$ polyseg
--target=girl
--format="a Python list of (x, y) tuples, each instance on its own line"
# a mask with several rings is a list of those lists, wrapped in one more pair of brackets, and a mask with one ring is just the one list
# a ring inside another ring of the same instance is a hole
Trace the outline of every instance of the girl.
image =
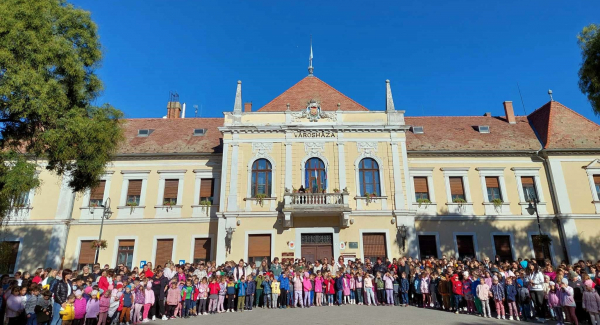
[(166, 301), (166, 313), (167, 317), (171, 319), (175, 319), (174, 311), (178, 303), (179, 303), (181, 291), (179, 289), (176, 282), (171, 282), (171, 287), (168, 289)]
[(197, 309), (199, 315), (207, 315), (207, 299), (209, 291), (209, 289), (206, 277), (203, 277), (201, 282), (198, 286), (199, 297)]
[(485, 281), (481, 281), (479, 285), (477, 286), (476, 293), (482, 304), (483, 314), (484, 319), (485, 317), (489, 318), (491, 317), (491, 313), (489, 303), (489, 299), (491, 294), (489, 290), (490, 290), (489, 286), (487, 285)]
[(208, 310), (210, 314), (214, 314), (217, 312), (220, 286), (217, 282), (215, 277), (211, 277), (211, 282), (208, 287), (209, 289), (209, 297), (210, 301)]
[(295, 275), (293, 282), (294, 296), (294, 300), (293, 307), (295, 308), (299, 302), (301, 308), (303, 308), (302, 289), (303, 289), (301, 275), (298, 271)]
[(421, 279), (421, 292), (423, 296), (422, 302), (424, 308), (429, 308), (431, 304), (430, 293), (429, 289), (430, 285), (430, 278), (428, 273), (423, 271)]
[(393, 278), (389, 272), (388, 273), (387, 271), (383, 277), (385, 292), (387, 300), (387, 304), (390, 306), (394, 306), (393, 289)]
[(566, 314), (568, 314), (572, 324), (578, 325), (578, 320), (575, 313), (576, 304), (574, 298), (574, 292), (573, 288), (568, 285), (568, 280), (565, 278), (562, 279), (560, 295), (561, 299), (561, 303), (564, 309)]
[(303, 303), (306, 308), (310, 308), (310, 292), (312, 289), (312, 285), (310, 279), (309, 273), (305, 271), (304, 275), (303, 282), (302, 280), (303, 288), (304, 299)]
[[(517, 308), (516, 303), (517, 291), (512, 279), (510, 277), (506, 279), (506, 297), (509, 309), (509, 320), (511, 320), (515, 319), (515, 320), (519, 321), (519, 312)], [(561, 314), (562, 316), (562, 311)]]
[(470, 314), (474, 314), (475, 312), (474, 295), (473, 296), (472, 286), (471, 288), (472, 283), (471, 279), (469, 276), (467, 271), (466, 270), (463, 274), (463, 292), (465, 300), (467, 304), (467, 313)]
[(105, 325), (107, 324), (107, 320), (108, 312), (110, 306), (111, 300), (111, 292), (107, 289), (102, 295), (99, 301), (99, 308), (98, 325)]
[(323, 283), (323, 278), (321, 275), (320, 271), (318, 271), (317, 276), (315, 279), (315, 284), (314, 288), (316, 296), (316, 306), (322, 306), (321, 299), (322, 299)]
[(90, 299), (87, 301), (85, 319), (85, 325), (96, 325), (97, 323), (97, 318), (99, 314), (99, 305), (100, 303), (98, 299), (98, 291), (96, 290), (92, 290), (90, 295)]
[[(67, 302), (63, 303), (61, 307), (63, 308), (59, 311), (60, 316), (61, 314), (62, 316), (62, 324), (65, 325), (70, 325), (73, 323), (74, 317), (74, 306), (75, 296), (71, 294), (67, 299)], [(9, 324), (11, 324), (10, 319), (9, 320)]]
[(355, 272), (354, 270), (349, 274), (348, 275), (349, 279), (350, 291), (350, 304), (355, 304), (356, 302), (355, 294), (356, 286), (355, 276)]
[(134, 291), (135, 300), (134, 298), (134, 305), (133, 324), (137, 324), (141, 322), (140, 316), (141, 310), (145, 303), (145, 296), (144, 287), (142, 284), (138, 284)]
[(556, 282), (550, 281), (549, 284), (548, 301), (549, 307), (553, 310), (558, 325), (561, 325), (564, 321), (563, 317), (563, 313), (560, 301), (559, 292), (555, 283)]
[(358, 271), (354, 279), (355, 281), (356, 296), (357, 304), (359, 305), (363, 305), (363, 287), (364, 283), (363, 280), (362, 271)]
[(366, 296), (366, 300), (367, 306), (370, 306), (372, 303), (375, 307), (376, 306), (373, 289), (373, 275), (369, 274), (365, 274), (364, 279), (364, 285)]
[(334, 282), (334, 281), (331, 277), (330, 273), (327, 273), (327, 276), (324, 282), (326, 287), (325, 291), (327, 295), (328, 302), (328, 306), (333, 306), (333, 297), (335, 293)]
[(599, 316), (600, 308), (600, 297), (597, 292), (593, 288), (593, 282), (588, 279), (585, 283), (585, 290), (583, 294), (582, 302), (582, 306), (584, 310), (585, 310), (589, 313), (592, 325), (600, 325), (600, 314)]
[(83, 296), (83, 294), (81, 290), (76, 290), (75, 293), (74, 309), (75, 315), (73, 322), (73, 325), (81, 325), (85, 322), (85, 318), (87, 302)]
[(143, 322), (149, 322), (148, 314), (154, 304), (155, 300), (155, 297), (154, 292), (152, 289), (152, 281), (148, 281), (147, 284), (146, 290), (144, 292), (144, 299), (143, 318)]
[(21, 288), (15, 285), (10, 291), (11, 294), (9, 296), (6, 303), (6, 312), (5, 314), (8, 319), (8, 325), (18, 325), (20, 322), (20, 316), (24, 309), (21, 298), (20, 294)]
[(271, 285), (272, 299), (271, 306), (272, 310), (277, 308), (278, 300), (280, 292), (280, 284), (276, 277), (273, 275), (271, 275)]
[(348, 274), (342, 275), (342, 283), (343, 299), (343, 303), (346, 304), (350, 304), (350, 276), (352, 275)]
[(224, 306), (224, 302), (227, 290), (227, 284), (225, 276), (223, 276), (219, 285), (219, 290), (218, 305), (217, 312), (220, 313), (225, 312)]
[(496, 311), (497, 315), (497, 319), (505, 319), (505, 311), (504, 306), (505, 294), (505, 290), (503, 285), (501, 284), (496, 276), (494, 276), (492, 285), (491, 290), (495, 303)]

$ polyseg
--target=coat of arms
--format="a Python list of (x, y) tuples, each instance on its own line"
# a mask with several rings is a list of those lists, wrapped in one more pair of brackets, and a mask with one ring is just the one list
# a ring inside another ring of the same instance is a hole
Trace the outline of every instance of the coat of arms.
[(321, 118), (321, 108), (319, 104), (319, 103), (314, 100), (311, 100), (308, 104), (306, 110), (302, 113), (303, 117), (308, 118), (310, 122), (315, 122)]

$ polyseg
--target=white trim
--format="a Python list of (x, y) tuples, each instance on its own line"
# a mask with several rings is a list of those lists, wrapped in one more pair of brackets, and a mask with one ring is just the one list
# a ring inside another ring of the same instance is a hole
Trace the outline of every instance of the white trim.
[(276, 230), (255, 230), (253, 231), (246, 231), (245, 234), (245, 242), (244, 261), (247, 262), (248, 260), (248, 249), (249, 235), (253, 235), (268, 234), (271, 236), (270, 239), (271, 243), (270, 254), (270, 259), (268, 260), (272, 261), (275, 255), (274, 256), (275, 248), (275, 242)]
[(386, 241), (386, 250), (387, 258), (392, 258), (391, 249), (391, 247), (389, 229), (359, 229), (359, 253), (361, 257), (361, 260), (364, 261), (363, 235), (365, 234), (374, 233), (384, 233)]
[[(533, 235), (538, 235), (541, 233), (538, 231), (528, 231), (527, 234), (528, 241), (530, 249), (532, 259), (535, 259), (535, 253), (532, 238)], [(550, 259), (553, 265), (555, 265), (555, 260), (554, 255), (555, 257), (554, 247), (553, 242), (554, 244), (554, 240), (551, 240), (553, 241), (549, 244), (550, 256), (551, 254)], [(547, 235), (551, 237), (551, 234), (550, 234), (543, 231), (542, 232), (543, 235)]]
[(228, 158), (228, 151), (229, 145), (223, 145), (222, 163), (221, 176), (220, 182), (219, 203), (219, 211), (225, 211), (226, 205), (226, 192), (227, 178)]
[(238, 211), (238, 201), (237, 203), (238, 192), (237, 194), (239, 163), (238, 161), (239, 157), (239, 144), (237, 141), (239, 138), (239, 134), (233, 134), (234, 139), (235, 141), (230, 144), (232, 146), (231, 159), (230, 173), (229, 192), (227, 196), (227, 211)]
[[(19, 270), (20, 260), (22, 255), (23, 245), (24, 240), (23, 237), (13, 236), (4, 236), (0, 237), (0, 243), (3, 242), (19, 242), (19, 245), (15, 262), (14, 272), (18, 272)], [(8, 275), (10, 276), (14, 276), (14, 273), (10, 274)]]
[[(483, 194), (483, 202), (486, 215), (511, 215), (510, 207), (510, 203), (508, 201), (504, 176), (505, 167), (476, 167), (475, 169), (479, 171), (482, 194)], [(497, 177), (498, 179), (500, 189), (500, 193), (503, 202), (498, 208), (492, 204), (489, 200), (487, 190), (486, 180), (484, 179), (487, 177)]]
[(455, 252), (455, 258), (457, 259), (459, 258), (459, 254), (457, 240), (457, 236), (472, 236), (475, 253), (475, 259), (479, 259), (480, 258), (480, 254), (478, 246), (477, 237), (477, 233), (475, 232), (453, 232), (453, 240)]
[[(89, 203), (91, 194), (91, 189), (87, 189), (84, 193), (81, 208), (81, 212), (80, 219), (94, 219), (94, 213), (90, 210), (95, 210), (89, 207)], [(114, 171), (106, 171), (100, 178), (100, 180), (104, 180), (105, 184), (102, 202), (106, 202), (110, 194), (111, 181)], [(94, 209), (103, 209), (100, 207)]]
[[(173, 243), (171, 261), (176, 261), (176, 253), (177, 239), (177, 235), (155, 235), (153, 238), (153, 246), (151, 255), (151, 259), (152, 265), (156, 265), (155, 256), (156, 258), (157, 246), (158, 240), (163, 239), (173, 239)], [(134, 255), (135, 253), (135, 247), (134, 249)]]
[(497, 254), (494, 237), (497, 236), (509, 236), (510, 240), (511, 253), (513, 262), (514, 261), (516, 261), (515, 249), (516, 247), (514, 241), (514, 237), (512, 232), (491, 232), (490, 234), (493, 256), (489, 259), (493, 260)]
[[(378, 180), (380, 193), (379, 197), (382, 197), (381, 202), (381, 209), (387, 210), (387, 196), (386, 192), (385, 183), (381, 181), (386, 179), (384, 172), (383, 161), (378, 157), (372, 154), (365, 151), (356, 159), (354, 163), (355, 173), (355, 183), (357, 186), (357, 197), (363, 197), (361, 195), (362, 185), (359, 174), (360, 170), (359, 166), (361, 161), (364, 159), (372, 159), (378, 164), (379, 176)], [(362, 200), (357, 200), (357, 210), (363, 210)]]
[[(346, 168), (345, 147), (345, 143), (343, 142), (339, 142), (337, 143), (338, 149), (338, 174), (340, 191), (344, 190), (347, 186), (346, 173)], [(338, 132), (338, 142), (340, 138), (340, 135)]]
[(112, 239), (114, 240), (114, 244), (112, 262), (110, 265), (117, 265), (118, 250), (119, 246), (119, 241), (122, 240), (134, 240), (134, 251), (132, 257), (132, 268), (138, 265), (137, 261), (138, 243), (139, 243), (138, 236), (116, 236)]
[[(76, 271), (79, 263), (79, 259), (81, 250), (81, 246), (83, 241), (89, 241), (98, 240), (98, 237), (94, 236), (79, 236), (81, 237), (77, 237), (77, 244), (75, 248), (74, 256), (71, 269), (75, 271)], [(97, 255), (97, 250), (96, 253)]]
[[(268, 161), (271, 165), (271, 181), (269, 185), (271, 192), (269, 197), (277, 197), (277, 190), (278, 186), (272, 186), (275, 184), (279, 184), (276, 180), (276, 165), (275, 160), (271, 156), (264, 154), (266, 155), (256, 155), (251, 158), (248, 163), (247, 168), (247, 185), (246, 198), (252, 198), (251, 192), (252, 190), (252, 166), (257, 160), (264, 159)], [(251, 204), (254, 200), (246, 200), (245, 207), (245, 211), (251, 211)], [(275, 210), (276, 202), (278, 200), (271, 200), (270, 205), (270, 210), (273, 211)]]
[(437, 206), (435, 196), (434, 184), (433, 179), (433, 167), (429, 168), (409, 168), (409, 174), (410, 172), (409, 180), (412, 185), (413, 190), (414, 188), (414, 177), (426, 177), (427, 184), (428, 188), (428, 192), (430, 203), (428, 204), (421, 204), (421, 207), (417, 202), (416, 196), (414, 190), (410, 192), (410, 196), (412, 199), (412, 208), (417, 210), (417, 215), (435, 215), (437, 212)]
[(530, 177), (534, 177), (534, 183), (539, 203), (538, 204), (538, 212), (541, 214), (547, 214), (546, 203), (543, 193), (539, 171), (542, 167), (514, 167), (510, 169), (514, 172), (517, 183), (517, 188), (523, 216), (524, 215), (529, 215), (526, 209), (528, 205), (524, 197), (524, 193), (522, 184), (521, 177), (525, 176)]
[(419, 260), (422, 260), (420, 249), (420, 245), (419, 236), (423, 235), (424, 236), (431, 236), (431, 235), (435, 236), (437, 251), (437, 259), (441, 258), (442, 255), (440, 241), (439, 236), (439, 232), (416, 232), (417, 239), (416, 237), (416, 239), (418, 252), (417, 253), (419, 257)]
[(214, 252), (216, 247), (215, 245), (214, 236), (211, 234), (195, 234), (191, 236), (191, 237), (190, 260), (189, 258), (190, 263), (193, 263), (194, 259), (195, 247), (195, 240), (198, 239), (210, 239), (210, 242), (209, 261), (213, 261), (214, 259)]
[[(570, 199), (566, 184), (565, 177), (562, 167), (562, 161), (552, 159), (548, 158), (548, 168), (551, 174), (552, 182), (549, 186), (553, 186), (555, 191), (556, 207), (555, 207), (558, 213), (570, 213), (572, 212)], [(540, 197), (539, 201), (543, 201)], [(536, 181), (536, 187), (537, 185), (537, 179)]]
[(600, 213), (600, 201), (599, 194), (596, 190), (594, 179), (594, 175), (600, 175), (600, 167), (598, 164), (599, 159), (595, 159), (594, 161), (587, 166), (585, 168), (589, 184), (592, 195), (593, 205), (594, 203), (596, 213)]
[(305, 185), (306, 171), (306, 162), (312, 158), (318, 158), (324, 163), (325, 173), (327, 176), (327, 187), (326, 192), (330, 192), (331, 183), (329, 180), (329, 162), (325, 156), (319, 155), (312, 156), (306, 155), (308, 156), (305, 156), (301, 163), (301, 183), (306, 189), (307, 187), (306, 183)]
[(328, 234), (331, 233), (333, 242), (333, 256), (336, 260), (340, 255), (339, 242), (339, 237), (340, 227), (316, 227), (314, 228), (296, 228), (294, 240), (295, 240), (296, 247), (294, 251), (295, 258), (299, 258), (302, 256), (301, 243), (301, 238), (302, 234), (320, 234), (324, 233)]
[(285, 147), (285, 171), (284, 169), (285, 177), (284, 184), (285, 188), (290, 190), (291, 192), (293, 186), (292, 182), (293, 166), (293, 153), (292, 148), (293, 150), (293, 145), (291, 142), (287, 141), (284, 143)]
[[(407, 196), (406, 197), (406, 210), (410, 209), (412, 201), (408, 193), (413, 192), (412, 187), (413, 184), (407, 181), (410, 175), (409, 170), (407, 150), (405, 137), (400, 139), (402, 159), (403, 171), (403, 178), (405, 182)], [(398, 177), (398, 178), (402, 177), (400, 175), (396, 176), (395, 174), (394, 178)], [(404, 198), (403, 193), (399, 194)]]
[[(471, 167), (443, 167), (439, 169), (443, 171), (445, 183), (447, 205), (449, 214), (466, 215), (473, 215), (473, 204), (470, 192), (468, 173)], [(466, 204), (458, 204), (453, 202), (452, 197), (449, 179), (451, 177), (462, 177), (463, 188)]]

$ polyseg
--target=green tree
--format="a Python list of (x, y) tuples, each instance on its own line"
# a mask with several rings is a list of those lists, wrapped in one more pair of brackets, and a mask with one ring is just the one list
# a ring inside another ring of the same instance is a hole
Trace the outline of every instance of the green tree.
[(77, 192), (97, 185), (107, 163), (115, 153), (123, 137), (121, 122), (122, 113), (108, 104), (97, 106), (95, 100), (102, 90), (102, 84), (95, 72), (99, 65), (102, 55), (97, 29), (88, 12), (76, 8), (62, 0), (1, 0), (0, 8), (0, 216), (5, 217), (21, 194), (40, 186), (35, 172), (43, 167), (59, 176), (70, 175), (69, 186)]
[(588, 26), (584, 27), (582, 31), (578, 36), (578, 43), (582, 50), (583, 61), (579, 71), (579, 78), (580, 76), (579, 86), (582, 92), (587, 95), (588, 98), (596, 115), (600, 115), (600, 25), (591, 24)]

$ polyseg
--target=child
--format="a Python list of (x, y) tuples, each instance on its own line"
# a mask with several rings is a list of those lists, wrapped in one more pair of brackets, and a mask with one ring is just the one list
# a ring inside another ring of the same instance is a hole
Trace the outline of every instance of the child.
[(383, 277), (385, 292), (388, 306), (393, 306), (394, 302), (393, 295), (393, 278), (389, 272), (386, 272)]
[[(509, 309), (509, 320), (514, 320), (512, 319), (519, 321), (519, 312), (516, 305), (517, 290), (513, 283), (513, 281), (511, 277), (510, 277), (506, 279), (506, 296), (507, 302)], [(561, 314), (562, 316), (562, 312), (561, 310)]]
[(273, 276), (275, 275), (271, 275), (271, 287), (272, 297), (271, 308), (273, 309), (277, 308), (277, 305), (280, 292), (280, 282)]
[(25, 303), (24, 307), (27, 319), (27, 325), (36, 325), (36, 317), (35, 308), (38, 303), (38, 301), (44, 299), (40, 295), (40, 289), (38, 285), (33, 285), (26, 296)]
[(99, 313), (99, 308), (98, 291), (96, 290), (92, 290), (90, 294), (90, 298), (88, 302), (87, 300), (85, 319), (85, 325), (95, 325), (97, 324), (97, 320)]
[(199, 279), (195, 276), (194, 275), (193, 283), (192, 288), (193, 286), (192, 303), (192, 313), (194, 316), (198, 316), (198, 312), (199, 308), (198, 309), (199, 303), (199, 287), (200, 283)]
[(314, 289), (316, 296), (316, 306), (322, 306), (322, 298), (323, 284), (324, 280), (320, 272), (318, 272), (316, 277), (315, 278), (315, 284)]
[[(380, 272), (377, 272), (375, 281), (377, 293), (377, 300), (379, 304), (379, 305), (384, 306), (385, 304), (385, 283), (382, 277)], [(392, 289), (393, 291), (393, 287), (392, 285)]]
[(310, 274), (309, 279), (310, 279), (311, 287), (309, 302), (309, 305), (312, 307), (314, 304), (315, 292), (314, 293), (315, 287), (315, 276), (314, 274)]
[(283, 309), (288, 307), (288, 293), (290, 289), (290, 282), (289, 280), (287, 271), (286, 271), (279, 276), (280, 288), (280, 300), (281, 302), (279, 307)]
[(102, 295), (99, 301), (99, 308), (98, 325), (106, 325), (107, 323), (107, 318), (109, 309), (111, 302), (111, 292), (107, 289)]
[(548, 304), (552, 311), (553, 310), (558, 325), (561, 325), (564, 321), (563, 317), (563, 313), (560, 301), (559, 292), (556, 285), (553, 281), (549, 281)]
[(366, 296), (366, 300), (367, 306), (370, 306), (372, 303), (375, 307), (376, 306), (373, 289), (373, 275), (371, 274), (365, 274), (364, 279), (364, 285)]
[(176, 307), (179, 302), (181, 293), (180, 289), (178, 287), (176, 282), (171, 282), (171, 286), (168, 290), (166, 300), (166, 313), (167, 317), (171, 319), (175, 319), (174, 311)]
[(145, 302), (145, 296), (144, 287), (142, 284), (138, 284), (134, 290), (134, 305), (133, 324), (137, 324), (141, 322), (140, 314), (143, 306), (144, 306)]
[(330, 273), (327, 273), (325, 281), (324, 280), (325, 286), (325, 291), (327, 295), (328, 306), (333, 306), (333, 301), (334, 301), (333, 297), (335, 293), (335, 285), (334, 281), (331, 277)]
[(191, 314), (194, 302), (193, 298), (193, 294), (194, 288), (192, 285), (192, 281), (189, 279), (185, 281), (185, 286), (182, 287), (181, 293), (181, 297), (183, 301), (182, 305), (183, 309), (183, 317), (185, 318), (189, 318), (190, 313)]
[(394, 300), (394, 306), (398, 306), (399, 305), (399, 301), (400, 283), (400, 279), (399, 279), (397, 274), (394, 274), (393, 290)]
[(529, 291), (527, 287), (525, 286), (522, 277), (517, 280), (517, 291), (518, 301), (520, 308), (522, 312), (522, 317), (524, 321), (526, 321), (531, 318), (531, 299)]
[(415, 273), (414, 277), (413, 288), (415, 296), (414, 299), (415, 304), (418, 308), (422, 302), (422, 298), (421, 283), (422, 279), (419, 273)]
[(248, 275), (247, 278), (246, 294), (245, 301), (245, 305), (244, 309), (250, 311), (252, 311), (253, 301), (256, 290), (256, 284), (254, 280), (253, 279), (252, 275)]
[(144, 291), (145, 295), (143, 311), (143, 321), (141, 322), (149, 322), (149, 317), (148, 319), (149, 312), (154, 304), (155, 300), (155, 297), (154, 292), (152, 289), (152, 281), (148, 281), (146, 286), (146, 290)]
[(51, 319), (50, 315), (52, 311), (52, 299), (51, 301), (52, 295), (49, 290), (45, 290), (41, 293), (43, 298), (38, 300), (36, 307), (35, 305), (36, 320), (38, 324), (47, 324)]
[[(454, 301), (454, 306), (455, 314), (459, 314), (459, 309), (463, 296), (463, 292), (462, 281), (459, 280), (459, 275), (455, 273), (451, 281), (452, 283), (452, 290)], [(488, 287), (488, 292), (489, 290), (489, 285)]]
[(406, 308), (408, 305), (408, 301), (409, 283), (406, 272), (402, 272), (401, 276), (400, 285), (401, 298), (401, 302)]
[(342, 274), (342, 281), (343, 299), (343, 303), (346, 304), (350, 304), (350, 274)]
[(427, 272), (423, 272), (421, 276), (421, 286), (422, 300), (423, 308), (428, 308), (431, 306), (430, 291), (429, 293), (430, 281), (429, 275)]
[(463, 292), (465, 300), (467, 304), (467, 313), (470, 314), (474, 314), (475, 312), (474, 295), (472, 289), (472, 281), (470, 277), (469, 276), (468, 271), (464, 271), (466, 272), (463, 272)]
[(584, 310), (585, 310), (589, 313), (592, 325), (600, 325), (600, 297), (597, 292), (593, 288), (592, 283), (593, 282), (589, 279), (585, 281), (585, 290), (583, 294), (582, 302), (582, 306)]
[(72, 294), (70, 295), (69, 295), (66, 302), (62, 304), (62, 308), (59, 312), (60, 315), (62, 315), (62, 324), (65, 325), (72, 325), (74, 318), (75, 314), (74, 307), (75, 296)]
[[(199, 315), (207, 315), (207, 300), (209, 292), (209, 289), (206, 277), (203, 277), (200, 284), (198, 286), (199, 298), (198, 302), (197, 311)], [(203, 267), (201, 264), (201, 268)]]
[(505, 294), (505, 290), (503, 286), (495, 275), (493, 278), (493, 283), (491, 289), (492, 294), (495, 304), (497, 316), (497, 319), (505, 319), (505, 310), (504, 306)]
[(364, 282), (363, 280), (362, 271), (360, 271), (356, 274), (355, 279), (355, 286), (356, 290), (357, 304), (359, 305), (363, 305), (363, 292)]
[(574, 289), (568, 285), (569, 282), (567, 278), (563, 278), (561, 285), (561, 292), (560, 297), (562, 298), (561, 303), (563, 307), (565, 312), (571, 320), (572, 324), (578, 325), (578, 320), (575, 311), (576, 307), (576, 303), (574, 299)]
[(439, 309), (440, 308), (440, 304), (438, 300), (437, 290), (439, 282), (439, 273), (435, 272), (433, 272), (431, 276), (429, 291), (430, 299), (431, 303), (435, 309)]
[(121, 299), (123, 292), (123, 284), (119, 282), (116, 287), (116, 289), (111, 285), (108, 287), (111, 292), (111, 302), (109, 308), (107, 322), (109, 324), (114, 324), (112, 323), (119, 324), (120, 312), (122, 310), (122, 306), (120, 304)]
[(267, 275), (265, 275), (262, 282), (263, 292), (264, 298), (263, 307), (261, 308), (271, 308), (272, 302), (271, 295), (272, 291), (271, 286), (271, 278)]
[(259, 274), (256, 278), (255, 280), (256, 284), (255, 303), (255, 307), (258, 308), (262, 298), (263, 289), (262, 284), (263, 278), (261, 274)]
[(224, 306), (224, 302), (227, 290), (227, 281), (225, 277), (223, 276), (219, 285), (219, 289), (218, 312), (219, 313), (225, 312)]
[(491, 294), (489, 290), (490, 290), (489, 286), (484, 282), (486, 281), (481, 281), (479, 285), (477, 286), (476, 293), (482, 304), (483, 313), (483, 317), (486, 318), (490, 318), (491, 316), (491, 312), (489, 304), (489, 299)]
[(210, 314), (214, 314), (217, 312), (220, 286), (215, 277), (211, 277), (211, 282), (208, 287), (209, 289), (209, 297), (210, 301), (209, 305), (208, 310)]
[(355, 304), (356, 302), (355, 296), (356, 284), (354, 273), (356, 272), (352, 271), (348, 276), (350, 289), (350, 304)]
[(75, 292), (74, 311), (74, 316), (73, 325), (83, 325), (85, 318), (87, 301), (83, 298), (83, 294), (81, 290), (77, 289)]
[(451, 285), (450, 283), (444, 275), (442, 275), (440, 281), (440, 283), (438, 287), (438, 291), (442, 297), (442, 303), (445, 311), (450, 311), (450, 299)]
[(237, 284), (237, 311), (239, 312), (243, 312), (244, 308), (246, 293), (247, 287), (246, 278), (242, 276), (241, 276)]
[(312, 289), (312, 285), (310, 279), (309, 273), (308, 272), (304, 272), (304, 277), (302, 282), (303, 286), (304, 299), (303, 303), (305, 308), (309, 308), (311, 303), (310, 302), (310, 293)]
[(293, 282), (294, 296), (293, 295), (294, 303), (293, 307), (295, 308), (299, 302), (301, 308), (304, 308), (303, 304), (302, 293), (303, 285), (300, 272), (296, 272)]

